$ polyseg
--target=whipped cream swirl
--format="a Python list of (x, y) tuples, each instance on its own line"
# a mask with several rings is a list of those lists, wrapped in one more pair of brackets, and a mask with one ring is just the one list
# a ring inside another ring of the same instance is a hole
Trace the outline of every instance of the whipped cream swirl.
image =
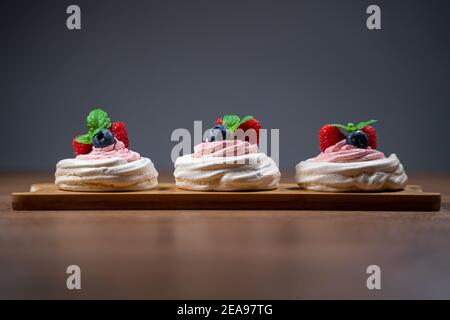
[(280, 180), (280, 172), (275, 162), (265, 154), (260, 152), (257, 146), (241, 140), (227, 140), (223, 141), (207, 142), (197, 145), (194, 149), (194, 154), (185, 155), (178, 158), (175, 163), (175, 168), (174, 175), (177, 187), (183, 189), (199, 191), (230, 191), (253, 190), (268, 190), (277, 188)]
[(340, 163), (357, 162), (384, 159), (385, 155), (381, 152), (377, 150), (369, 148), (365, 149), (359, 148), (354, 147), (356, 146), (346, 144), (346, 140), (342, 140), (333, 146), (329, 147), (322, 153), (317, 156), (314, 160), (318, 162), (331, 162)]
[(132, 151), (125, 147), (124, 143), (116, 139), (115, 140), (115, 144), (102, 148), (93, 147), (93, 150), (88, 154), (78, 155), (75, 159), (84, 160), (101, 160), (110, 158), (119, 157), (124, 159), (128, 162), (139, 160), (141, 157), (139, 153)]
[(133, 191), (148, 190), (157, 187), (158, 183), (157, 179), (158, 173), (150, 159), (142, 157), (137, 153), (127, 149), (121, 141), (116, 140), (116, 144), (103, 148), (94, 148), (91, 153), (84, 155), (79, 155), (74, 159), (65, 159), (58, 162), (55, 177), (55, 183), (59, 189), (71, 191)]
[(346, 144), (344, 140), (330, 147), (316, 157), (299, 163), (296, 167), (296, 181), (301, 188), (317, 191), (339, 192), (354, 191), (376, 191), (399, 190), (405, 187), (407, 180), (407, 176), (402, 165), (396, 155), (393, 154), (386, 158), (382, 152), (372, 149), (361, 149)]
[(224, 141), (204, 142), (194, 147), (194, 152), (193, 157), (197, 158), (210, 156), (211, 157), (228, 157), (237, 156), (259, 152), (257, 145), (249, 143), (250, 142), (239, 140), (222, 140)]

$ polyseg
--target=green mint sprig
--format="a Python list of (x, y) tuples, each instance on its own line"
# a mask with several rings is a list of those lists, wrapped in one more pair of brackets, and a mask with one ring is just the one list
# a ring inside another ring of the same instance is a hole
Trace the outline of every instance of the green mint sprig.
[(93, 109), (89, 114), (87, 118), (88, 133), (78, 137), (77, 142), (85, 144), (92, 144), (92, 140), (94, 136), (104, 129), (108, 129), (111, 127), (112, 123), (108, 113), (101, 109)]
[(348, 123), (347, 125), (336, 124), (332, 124), (332, 126), (336, 127), (343, 130), (348, 133), (355, 131), (360, 130), (367, 126), (377, 122), (377, 120), (367, 120), (369, 121), (364, 121), (359, 123), (356, 125), (352, 123)]
[(92, 138), (90, 134), (88, 133), (89, 134), (85, 134), (78, 137), (76, 141), (83, 144), (92, 144)]
[(242, 124), (254, 118), (253, 117), (253, 116), (248, 115), (241, 119), (236, 115), (225, 115), (223, 118), (222, 124), (226, 127), (233, 133), (235, 133), (241, 124)]

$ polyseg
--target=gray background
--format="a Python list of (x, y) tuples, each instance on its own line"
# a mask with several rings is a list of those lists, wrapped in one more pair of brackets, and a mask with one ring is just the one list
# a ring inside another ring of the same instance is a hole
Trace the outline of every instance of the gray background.
[[(114, 120), (128, 123), (133, 149), (152, 159), (160, 170), (172, 169), (170, 152), (175, 143), (170, 141), (171, 130), (179, 127), (192, 129), (194, 119), (210, 123), (225, 113), (253, 114), (268, 128), (280, 128), (281, 143), (280, 152), (281, 168), (292, 169), (297, 162), (318, 153), (318, 130), (322, 124), (333, 122), (343, 123), (377, 118), (381, 151), (387, 153), (396, 152), (409, 171), (450, 171), (449, 130), (450, 74), (449, 1), (326, 1), (204, 0), (166, 1), (44, 1), (10, 1), (1, 8), (0, 92), (2, 152), (0, 170), (52, 170), (59, 159), (72, 156), (71, 141), (73, 136), (84, 132), (85, 117), (93, 106), (106, 109)], [(382, 31), (368, 31), (365, 25), (367, 5), (377, 3), (382, 8)], [(67, 6), (74, 2), (82, 8), (82, 31), (68, 31), (65, 25)]]

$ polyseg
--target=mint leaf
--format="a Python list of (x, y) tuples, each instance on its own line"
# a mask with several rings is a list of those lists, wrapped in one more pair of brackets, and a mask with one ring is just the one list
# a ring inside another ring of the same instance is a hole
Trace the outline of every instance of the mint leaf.
[(99, 132), (103, 130), (102, 128), (99, 128), (92, 131), (91, 129), (88, 134), (90, 135), (90, 136), (92, 140), (94, 136), (95, 137)]
[(356, 127), (357, 130), (360, 130), (367, 126), (377, 122), (377, 120), (367, 120), (369, 121), (364, 121), (359, 123)]
[(342, 129), (346, 131), (348, 131), (348, 127), (340, 124), (331, 124), (331, 125), (340, 129)]
[(234, 133), (237, 129), (240, 123), (240, 118), (236, 115), (225, 115), (223, 118), (222, 124), (229, 129), (230, 129), (230, 131)]
[(87, 127), (89, 128), (89, 132), (92, 136), (95, 131), (96, 131), (104, 129), (109, 129), (111, 126), (111, 120), (106, 112), (101, 109), (96, 109), (92, 111), (91, 111), (87, 118)]
[(356, 131), (357, 130), (355, 125), (352, 123), (348, 123), (347, 126), (347, 130), (350, 132)]
[(86, 135), (82, 135), (78, 137), (76, 141), (83, 144), (92, 144), (92, 136), (89, 134), (84, 134)]
[(242, 124), (254, 118), (253, 116), (248, 115), (246, 116), (240, 120), (239, 124)]

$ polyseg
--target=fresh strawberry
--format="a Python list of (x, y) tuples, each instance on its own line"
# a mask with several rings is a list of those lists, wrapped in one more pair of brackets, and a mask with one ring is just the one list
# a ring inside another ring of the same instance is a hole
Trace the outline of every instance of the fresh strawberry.
[(115, 138), (124, 143), (126, 148), (130, 147), (129, 146), (129, 142), (128, 133), (126, 126), (124, 122), (116, 122), (112, 123), (110, 130), (112, 132), (115, 137)]
[(239, 125), (239, 129), (245, 130), (244, 131), (244, 132), (250, 129), (252, 129), (256, 131), (257, 144), (259, 144), (260, 138), (260, 132), (261, 128), (262, 128), (260, 123), (257, 119), (253, 118), (252, 118), (249, 120), (244, 122)]
[(327, 124), (321, 128), (319, 133), (320, 147), (321, 152), (323, 152), (328, 148), (345, 139), (345, 135), (341, 132), (339, 128), (333, 125), (329, 124)]
[(78, 142), (77, 139), (81, 136), (76, 136), (73, 140), (72, 145), (76, 156), (77, 155), (87, 154), (90, 153), (92, 150), (92, 144), (87, 144)]
[(368, 125), (360, 129), (367, 135), (368, 139), (370, 148), (375, 149), (377, 148), (377, 134), (375, 128), (369, 125)]

